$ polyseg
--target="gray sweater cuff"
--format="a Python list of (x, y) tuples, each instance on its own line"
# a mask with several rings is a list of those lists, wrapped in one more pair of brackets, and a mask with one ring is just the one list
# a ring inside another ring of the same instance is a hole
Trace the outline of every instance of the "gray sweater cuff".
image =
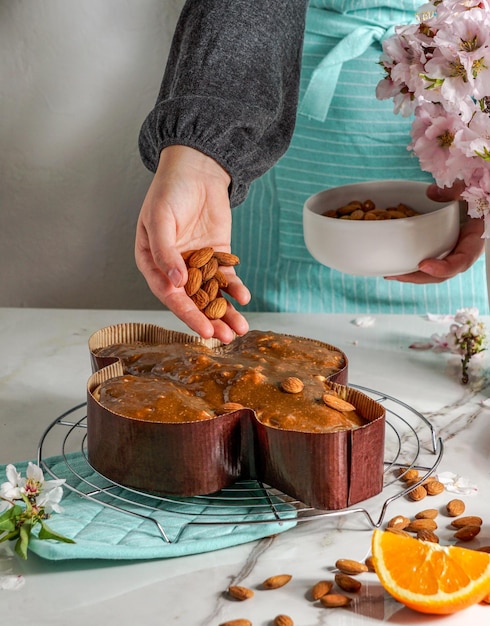
[(307, 0), (188, 0), (179, 19), (157, 102), (142, 126), (139, 140), (141, 157), (146, 167), (156, 172), (161, 150), (170, 145), (184, 145), (197, 149), (216, 160), (231, 175), (230, 198), (232, 207), (240, 204), (246, 197), (250, 183), (272, 167), (288, 147), (294, 127), (297, 103), (301, 53)]

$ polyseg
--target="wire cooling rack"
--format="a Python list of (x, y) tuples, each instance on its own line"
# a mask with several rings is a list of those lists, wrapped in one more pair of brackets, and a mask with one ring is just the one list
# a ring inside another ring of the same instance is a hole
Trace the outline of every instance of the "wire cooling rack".
[(351, 385), (384, 406), (386, 413), (385, 457), (384, 484), (382, 493), (357, 506), (339, 510), (317, 510), (257, 480), (241, 480), (215, 494), (183, 498), (139, 491), (110, 481), (95, 471), (88, 462), (86, 446), (86, 404), (82, 403), (61, 414), (44, 432), (38, 445), (38, 464), (53, 478), (66, 478), (65, 487), (81, 497), (125, 514), (135, 516), (152, 524), (164, 541), (171, 543), (159, 516), (165, 513), (185, 517), (189, 525), (261, 524), (288, 521), (302, 522), (323, 518), (358, 514), (363, 515), (372, 528), (381, 526), (388, 507), (392, 502), (406, 495), (415, 485), (405, 488), (396, 470), (400, 467), (419, 470), (420, 480), (415, 484), (421, 484), (435, 472), (443, 456), (443, 442), (436, 434), (432, 425), (422, 414), (406, 403), (384, 393), (356, 385)]

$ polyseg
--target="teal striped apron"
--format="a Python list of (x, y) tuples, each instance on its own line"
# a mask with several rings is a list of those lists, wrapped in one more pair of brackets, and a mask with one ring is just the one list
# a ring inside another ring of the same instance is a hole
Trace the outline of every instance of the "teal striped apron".
[(395, 25), (413, 21), (421, 0), (312, 0), (308, 11), (302, 65), (299, 107), (294, 135), (288, 151), (272, 169), (252, 185), (247, 201), (233, 210), (232, 250), (242, 258), (237, 272), (252, 292), (252, 302), (243, 310), (260, 311), (355, 313), (452, 313), (462, 307), (477, 306), (482, 314), (488, 312), (484, 258), (463, 274), (437, 285), (415, 285), (343, 274), (319, 264), (311, 257), (304, 244), (302, 228), (302, 208), (307, 197), (323, 189), (353, 182), (383, 179), (405, 179), (431, 181), (431, 177), (420, 170), (417, 159), (407, 149), (411, 120), (394, 114), (392, 101), (376, 101), (375, 88), (384, 73), (378, 64), (383, 39), (392, 34)]

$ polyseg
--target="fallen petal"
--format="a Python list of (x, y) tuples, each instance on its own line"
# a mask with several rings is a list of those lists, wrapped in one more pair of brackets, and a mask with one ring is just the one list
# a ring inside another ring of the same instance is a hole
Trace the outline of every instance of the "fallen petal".
[(433, 344), (430, 342), (414, 342), (408, 346), (410, 349), (421, 350), (430, 350), (433, 348)]

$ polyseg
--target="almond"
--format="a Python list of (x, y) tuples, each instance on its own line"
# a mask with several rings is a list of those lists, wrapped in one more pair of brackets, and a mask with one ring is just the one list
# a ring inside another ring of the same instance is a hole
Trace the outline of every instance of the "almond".
[(362, 584), (357, 580), (348, 575), (344, 574), (335, 574), (335, 581), (339, 587), (343, 590), (349, 592), (353, 592), (355, 593), (361, 590)]
[(331, 591), (333, 584), (331, 581), (321, 580), (316, 583), (311, 590), (311, 595), (313, 600), (317, 600)]
[(446, 507), (447, 513), (450, 517), (457, 517), (463, 514), (465, 510), (465, 505), (463, 501), (459, 499), (453, 499), (447, 503)]
[(324, 393), (322, 398), (324, 403), (331, 408), (340, 411), (346, 412), (351, 411), (355, 411), (355, 406), (348, 402), (342, 399), (335, 395), (331, 394), (327, 392), (328, 393)]
[(367, 567), (370, 572), (375, 572), (374, 561), (373, 557), (372, 556), (368, 556), (365, 560), (365, 563)]
[(424, 486), (420, 485), (411, 490), (408, 494), (409, 499), (413, 500), (414, 501), (418, 501), (426, 497), (427, 496), (427, 492)]
[(487, 553), (490, 553), (490, 547), (489, 545), (485, 545), (478, 548), (476, 549), (479, 551)]
[(341, 594), (330, 593), (321, 597), (320, 601), (323, 606), (327, 608), (333, 608), (347, 606), (351, 602), (351, 598)]
[(407, 481), (418, 480), (419, 478), (419, 474), (418, 470), (414, 469), (412, 469), (400, 468), (400, 473), (399, 478), (402, 480)]
[(202, 284), (202, 288), (208, 295), (210, 301), (214, 300), (218, 296), (219, 290), (219, 283), (214, 277)]
[(246, 619), (234, 619), (236, 620), (232, 620), (221, 623), (219, 626), (252, 626), (252, 622)]
[(237, 600), (242, 601), (246, 600), (254, 596), (253, 590), (243, 586), (237, 586), (236, 585), (228, 587), (228, 592), (230, 596)]
[(201, 286), (202, 282), (202, 275), (201, 271), (197, 268), (188, 268), (188, 279), (184, 287), (186, 292), (188, 296), (192, 296), (197, 293)]
[(417, 531), (417, 539), (434, 543), (439, 543), (439, 539), (435, 533), (431, 530), (425, 529), (421, 529)]
[(424, 509), (416, 514), (415, 517), (417, 519), (434, 519), (438, 516), (438, 512), (439, 513), (437, 509)]
[(196, 305), (199, 310), (202, 310), (206, 308), (206, 307), (209, 303), (209, 297), (207, 293), (202, 289), (200, 287), (196, 293), (191, 296), (191, 298)]
[(409, 518), (402, 515), (397, 515), (389, 520), (387, 526), (389, 528), (395, 528), (402, 529), (402, 530), (407, 527), (410, 523), (410, 519)]
[(197, 250), (193, 249), (190, 249), (192, 250), (188, 250), (181, 253), (181, 255), (183, 259), (186, 263), (187, 265), (187, 262), (190, 256)]
[(200, 268), (207, 264), (213, 256), (214, 252), (213, 248), (209, 247), (204, 247), (192, 253), (187, 260), (187, 265), (191, 268)]
[(368, 571), (368, 569), (365, 564), (355, 560), (347, 559), (338, 559), (335, 564), (335, 567), (343, 573), (350, 575), (356, 575)]
[(292, 578), (292, 576), (287, 574), (277, 575), (267, 578), (262, 584), (262, 588), (267, 589), (276, 589), (281, 587), (287, 584)]
[(239, 257), (231, 253), (218, 251), (214, 251), (214, 257), (221, 266), (232, 266), (239, 265), (240, 261)]
[(402, 529), (396, 528), (386, 528), (387, 532), (389, 532), (400, 535), (400, 536), (411, 537), (411, 535), (406, 531)]
[(203, 280), (205, 282), (213, 278), (215, 274), (218, 269), (218, 262), (213, 256), (201, 269)]
[(461, 541), (470, 541), (480, 533), (481, 529), (481, 525), (469, 525), (459, 528), (454, 534), (454, 538), (455, 538)]
[(288, 377), (281, 382), (281, 389), (286, 392), (293, 394), (300, 393), (304, 388), (304, 384), (302, 380), (296, 377)]
[(482, 518), (477, 516), (464, 516), (453, 520), (451, 523), (452, 527), (457, 529), (461, 528), (465, 526), (482, 526)]
[(482, 602), (486, 604), (490, 604), (490, 594), (489, 594), (483, 598), (482, 601)]
[(243, 409), (244, 407), (242, 404), (234, 402), (227, 402), (223, 404), (220, 407), (214, 411), (218, 415), (222, 415)]
[(423, 518), (419, 519), (415, 519), (404, 529), (408, 532), (417, 532), (422, 529), (429, 530), (434, 530), (438, 528), (437, 523), (432, 519)]
[(214, 277), (217, 281), (220, 288), (225, 289), (228, 285), (228, 281), (224, 273), (219, 270), (215, 273)]
[(433, 480), (428, 482), (424, 484), (426, 491), (429, 496), (437, 495), (443, 492), (445, 489), (444, 485), (440, 482), (436, 480)]
[(220, 319), (225, 315), (227, 307), (227, 301), (224, 297), (219, 297), (209, 303), (207, 307), (204, 310), (205, 315), (210, 319)]
[(293, 620), (289, 616), (282, 614), (275, 617), (273, 622), (274, 626), (294, 626), (294, 624)]

